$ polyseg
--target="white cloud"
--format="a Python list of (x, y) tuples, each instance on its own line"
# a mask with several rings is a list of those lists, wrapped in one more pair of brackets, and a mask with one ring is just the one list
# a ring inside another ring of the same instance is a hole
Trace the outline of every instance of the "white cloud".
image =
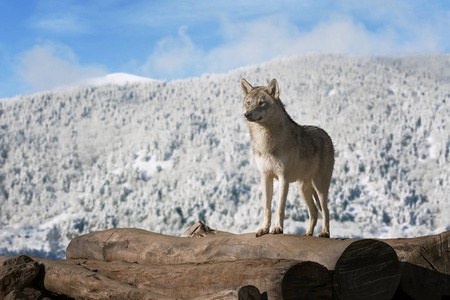
[(395, 47), (395, 37), (392, 32), (387, 31), (382, 33), (376, 33), (368, 31), (362, 24), (357, 24), (347, 18), (343, 18), (318, 24), (312, 31), (300, 34), (291, 45), (294, 52), (305, 52), (309, 51), (354, 54), (385, 54), (393, 51)]
[(309, 30), (302, 30), (285, 15), (271, 15), (247, 22), (239, 22), (222, 19), (220, 34), (223, 40), (221, 44), (206, 51), (192, 41), (185, 27), (181, 27), (177, 37), (167, 37), (159, 41), (155, 49), (147, 60), (143, 68), (145, 74), (155, 76), (162, 74), (168, 79), (182, 78), (187, 74), (194, 74), (199, 75), (206, 72), (224, 72), (240, 66), (264, 62), (277, 57), (296, 55), (307, 52), (318, 52), (369, 55), (378, 55), (440, 51), (440, 33), (434, 31), (432, 27), (414, 25), (412, 20), (410, 24), (400, 27), (385, 25), (375, 29), (355, 20), (348, 16), (334, 16), (318, 23)]
[(158, 42), (152, 54), (147, 59), (147, 60), (140, 70), (147, 76), (152, 77), (157, 74), (159, 78), (164, 78), (183, 77), (187, 74), (193, 71), (201, 71), (199, 68), (202, 61), (203, 52), (199, 47), (194, 44), (188, 35), (186, 25), (179, 28), (177, 37), (166, 37)]
[(274, 16), (274, 17), (262, 19), (247, 23), (237, 23), (224, 20), (222, 24), (222, 30), (225, 40), (222, 45), (211, 50), (205, 58), (207, 64), (213, 72), (222, 72), (228, 69), (269, 60), (276, 57), (292, 55), (290, 47), (296, 39), (299, 33), (297, 27), (287, 21), (281, 16)]
[(20, 66), (18, 70), (19, 75), (32, 91), (37, 91), (51, 89), (59, 86), (70, 85), (83, 79), (105, 75), (106, 71), (100, 66), (83, 65), (79, 64), (76, 56), (71, 49), (65, 46), (51, 43), (46, 44), (37, 45), (24, 53), (19, 57)]
[(56, 33), (65, 33), (63, 34), (72, 33), (84, 33), (88, 32), (87, 26), (80, 21), (77, 16), (68, 14), (70, 15), (59, 15), (45, 18), (38, 21), (32, 25), (35, 28)]

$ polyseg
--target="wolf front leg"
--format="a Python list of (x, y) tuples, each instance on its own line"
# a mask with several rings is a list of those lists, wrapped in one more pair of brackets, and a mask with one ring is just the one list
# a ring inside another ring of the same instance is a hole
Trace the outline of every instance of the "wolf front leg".
[(272, 234), (281, 234), (283, 233), (283, 229), (285, 212), (286, 202), (288, 193), (289, 185), (289, 181), (284, 178), (280, 177), (279, 180), (279, 205), (277, 210), (275, 224), (274, 223), (274, 228), (272, 230)]
[(257, 231), (256, 237), (259, 237), (268, 233), (269, 233), (271, 222), (271, 206), (273, 191), (273, 178), (267, 174), (261, 172), (261, 185), (262, 189), (263, 207), (264, 217), (263, 224), (262, 228)]

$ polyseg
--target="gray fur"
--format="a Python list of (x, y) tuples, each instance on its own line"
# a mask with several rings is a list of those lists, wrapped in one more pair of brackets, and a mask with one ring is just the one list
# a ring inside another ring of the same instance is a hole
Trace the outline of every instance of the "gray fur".
[(277, 179), (279, 183), (280, 200), (272, 233), (276, 234), (283, 233), (283, 228), (286, 200), (290, 182), (296, 182), (301, 197), (308, 207), (310, 218), (310, 223), (306, 235), (312, 235), (318, 218), (318, 210), (313, 200), (314, 197), (323, 217), (323, 225), (320, 237), (330, 237), (329, 222), (329, 213), (327, 205), (327, 198), (334, 165), (334, 148), (330, 137), (325, 131), (315, 126), (302, 126), (293, 121), (286, 111), (279, 97), (279, 87), (276, 80), (272, 79), (267, 87), (253, 87), (242, 77), (241, 84), (243, 95), (243, 111), (250, 133), (254, 158), (260, 173), (263, 197), (264, 219), (262, 228), (258, 230), (256, 237), (269, 233), (271, 222), (271, 206), (273, 190), (273, 180)]

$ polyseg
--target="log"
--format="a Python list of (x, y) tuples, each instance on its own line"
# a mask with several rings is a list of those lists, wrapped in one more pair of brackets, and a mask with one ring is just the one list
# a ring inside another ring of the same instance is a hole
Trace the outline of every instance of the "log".
[(400, 287), (401, 291), (414, 299), (441, 299), (444, 297), (450, 297), (450, 230), (440, 234), (414, 238), (389, 239), (383, 240), (395, 250), (398, 255), (401, 267), (401, 276)]
[(307, 299), (332, 298), (331, 277), (326, 268), (314, 262), (301, 262), (289, 260), (278, 260), (260, 259), (255, 260), (194, 264), (168, 265), (151, 266), (117, 261), (108, 262), (91, 260), (77, 260), (79, 265), (115, 280), (128, 283), (140, 289), (145, 289), (172, 297), (183, 298), (207, 297), (225, 291), (236, 291), (243, 286), (253, 286), (270, 299)]
[[(401, 269), (401, 274), (400, 291), (404, 294), (415, 299), (440, 299), (445, 296), (450, 297), (450, 256), (449, 243), (450, 230), (440, 234), (410, 238), (384, 239), (378, 239), (392, 246), (399, 258)], [(200, 222), (197, 222), (182, 235), (189, 237), (201, 237), (212, 234), (223, 234), (227, 232), (214, 230)], [(345, 293), (346, 297), (350, 297), (351, 287), (341, 288)], [(358, 289), (354, 291), (356, 298), (362, 297), (362, 290)], [(384, 284), (389, 284), (396, 281), (391, 281), (387, 277)], [(337, 269), (342, 271), (345, 267), (341, 265)], [(343, 272), (339, 272), (334, 276), (342, 276)], [(368, 276), (374, 273), (368, 272)], [(377, 280), (375, 277), (371, 280)]]
[(41, 272), (36, 278), (35, 283), (38, 287), (57, 295), (64, 295), (76, 299), (134, 299), (138, 300), (143, 299), (149, 300), (154, 299), (175, 299), (170, 297), (134, 287), (132, 285), (115, 280), (79, 265), (76, 261), (64, 260), (55, 260), (33, 257), (34, 260), (42, 264), (42, 268)]
[[(254, 233), (219, 235), (209, 234), (201, 238), (183, 238), (158, 234), (139, 229), (128, 229), (113, 229), (91, 233), (76, 238), (71, 241), (66, 252), (66, 258), (71, 259), (81, 258), (108, 261), (119, 261), (136, 262), (140, 264), (159, 265), (164, 265), (194, 263), (217, 263), (243, 260), (268, 259), (280, 259), (315, 262), (329, 270), (337, 272), (336, 263), (343, 254), (341, 261), (349, 260), (353, 262), (364, 263), (361, 265), (340, 263), (348, 268), (338, 276), (333, 277), (335, 287), (346, 286), (365, 287), (365, 295), (378, 295), (382, 289), (382, 295), (391, 295), (385, 299), (392, 299), (400, 279), (400, 273), (398, 261), (394, 250), (388, 244), (375, 240), (366, 240), (362, 243), (354, 239), (327, 239), (314, 237), (283, 234), (279, 235), (266, 235), (256, 238)], [(374, 276), (383, 282), (390, 282), (382, 287), (377, 281), (373, 281)], [(365, 268), (372, 268), (372, 277), (366, 276)], [(349, 246), (353, 244), (360, 251), (354, 251)], [(337, 297), (342, 289), (336, 289)], [(345, 255), (345, 251), (350, 251), (351, 255)], [(372, 248), (379, 250), (372, 252)]]
[[(169, 291), (172, 295), (181, 294), (171, 292), (170, 288), (162, 289), (157, 286), (171, 286), (170, 279), (181, 271), (172, 265), (172, 270), (166, 270), (161, 267), (155, 267), (121, 262), (109, 262), (70, 260), (54, 260), (25, 256), (31, 261), (41, 265), (42, 271), (33, 283), (29, 282), (26, 289), (18, 288), (13, 290), (5, 299), (44, 299), (46, 293), (58, 296), (66, 296), (77, 299), (176, 299), (159, 293), (149, 291), (149, 287), (155, 286), (158, 291)], [(236, 299), (247, 300), (261, 300), (261, 295), (256, 287), (250, 285), (242, 286), (238, 282), (235, 288), (228, 284), (228, 289), (214, 289), (212, 293), (187, 293), (188, 299), (195, 300), (219, 299), (226, 300)], [(23, 255), (13, 257), (6, 257), (0, 256), (0, 265), (7, 261), (21, 259)], [(185, 277), (185, 283), (180, 283), (193, 289), (193, 277)], [(150, 273), (156, 273), (150, 276), (145, 275)], [(201, 283), (197, 288), (202, 289)], [(209, 278), (202, 278), (205, 282)], [(222, 278), (224, 282), (228, 278)], [(156, 283), (150, 281), (156, 279)]]

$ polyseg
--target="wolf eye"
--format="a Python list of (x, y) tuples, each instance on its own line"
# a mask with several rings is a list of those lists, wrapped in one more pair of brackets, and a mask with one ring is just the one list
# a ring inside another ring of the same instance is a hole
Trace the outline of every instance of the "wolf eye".
[(260, 101), (259, 104), (259, 106), (264, 106), (265, 104), (265, 102), (264, 101)]

